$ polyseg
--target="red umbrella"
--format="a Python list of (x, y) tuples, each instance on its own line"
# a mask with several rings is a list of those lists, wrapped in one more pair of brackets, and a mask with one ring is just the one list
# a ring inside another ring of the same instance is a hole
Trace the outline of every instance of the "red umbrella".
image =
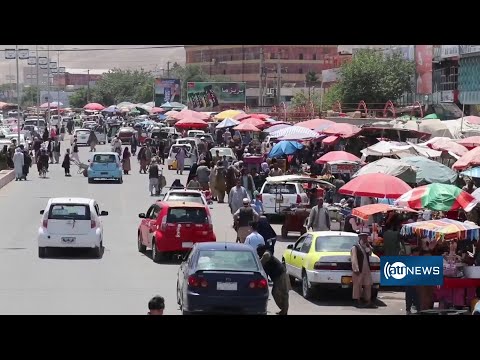
[(242, 112), (238, 114), (231, 118), (234, 120), (240, 121), (244, 119), (250, 118), (251, 117), (250, 114), (247, 114)]
[(201, 112), (197, 112), (192, 110), (187, 109), (183, 109), (178, 113), (179, 115), (179, 119), (182, 120), (189, 117), (198, 119), (203, 120), (205, 121), (209, 119), (209, 115)]
[(465, 116), (464, 118), (463, 116), (463, 121), (465, 121), (471, 124), (476, 124), (476, 125), (480, 124), (480, 117), (476, 116)]
[(465, 146), (467, 148), (474, 148), (480, 146), (480, 136), (473, 136), (466, 138), (459, 141), (458, 140), (458, 144)]
[(270, 118), (270, 116), (265, 114), (249, 114), (250, 119), (251, 118), (255, 118), (257, 119), (264, 120)]
[(409, 185), (400, 179), (393, 176), (380, 173), (372, 173), (370, 174), (360, 175), (341, 187), (338, 192), (345, 195), (370, 197), (396, 199), (412, 189)]
[(443, 137), (437, 137), (427, 142), (427, 145), (431, 148), (435, 150), (442, 151), (449, 151), (459, 156), (462, 156), (468, 152), (468, 149), (464, 146), (451, 140), (451, 139)]
[(150, 112), (153, 114), (162, 113), (166, 112), (165, 111), (163, 108), (157, 107), (153, 107)]
[(307, 128), (313, 130), (326, 126), (334, 125), (336, 123), (334, 122), (329, 120), (323, 119), (311, 119), (313, 120), (309, 120), (297, 123), (296, 126), (299, 126)]
[(176, 123), (175, 122), (175, 127), (186, 129), (200, 129), (208, 127), (208, 124), (204, 121), (203, 120), (192, 117), (186, 117), (181, 120)]
[(241, 121), (242, 124), (248, 124), (252, 125), (256, 127), (260, 127), (265, 126), (265, 122), (259, 119), (255, 118), (248, 118)]
[(348, 161), (361, 162), (361, 159), (354, 155), (350, 153), (343, 151), (330, 151), (315, 161), (316, 164), (323, 164), (334, 161)]
[(453, 164), (452, 168), (455, 170), (463, 170), (469, 167), (478, 166), (480, 165), (480, 147), (475, 147), (477, 148), (472, 149), (462, 156)]
[(87, 110), (100, 111), (104, 109), (105, 107), (102, 105), (98, 103), (89, 103), (84, 106), (83, 109)]
[(247, 131), (260, 132), (261, 130), (254, 126), (254, 125), (243, 122), (232, 129), (242, 131)]
[(361, 129), (357, 126), (345, 123), (335, 123), (322, 131), (324, 134), (329, 135), (337, 135), (347, 138), (345, 137), (350, 137), (354, 135), (360, 131)]

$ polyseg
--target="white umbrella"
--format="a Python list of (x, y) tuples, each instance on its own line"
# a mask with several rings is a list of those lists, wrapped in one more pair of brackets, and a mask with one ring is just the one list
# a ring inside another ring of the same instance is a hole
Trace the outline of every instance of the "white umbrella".
[(272, 137), (283, 140), (293, 140), (312, 139), (320, 137), (319, 133), (312, 130), (305, 128), (297, 126), (293, 126), (278, 130), (270, 134)]
[(241, 123), (235, 120), (230, 118), (226, 118), (215, 127), (218, 128), (216, 129), (227, 128), (239, 125)]

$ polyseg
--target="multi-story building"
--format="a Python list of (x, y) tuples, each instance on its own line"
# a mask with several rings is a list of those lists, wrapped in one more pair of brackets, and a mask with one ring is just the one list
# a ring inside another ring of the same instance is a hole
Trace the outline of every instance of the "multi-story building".
[(103, 75), (110, 70), (98, 69), (71, 69), (67, 68), (64, 74), (54, 74), (53, 79), (53, 86), (60, 87), (71, 87), (75, 88), (89, 86), (87, 85), (93, 86), (95, 82), (101, 79)]
[[(28, 86), (36, 86), (37, 84), (37, 67), (35, 66), (27, 66), (23, 68), (23, 74), (24, 84)], [(44, 69), (38, 68), (38, 83), (40, 87), (46, 87), (48, 84), (48, 69)], [(51, 76), (50, 77), (52, 78), (52, 74), (50, 74)]]

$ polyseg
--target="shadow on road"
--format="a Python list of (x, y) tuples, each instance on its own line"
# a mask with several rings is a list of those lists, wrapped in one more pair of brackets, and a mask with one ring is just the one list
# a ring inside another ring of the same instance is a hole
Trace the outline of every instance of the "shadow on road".
[(106, 248), (102, 247), (101, 256), (97, 259), (93, 253), (93, 249), (83, 248), (49, 248), (45, 257), (45, 259), (70, 260), (101, 260), (105, 253), (105, 249)]
[[(182, 260), (180, 257), (180, 259), (175, 256), (170, 257), (172, 258), (166, 257), (164, 258), (159, 265), (164, 265), (177, 266), (181, 264)], [(147, 250), (144, 255), (153, 261), (152, 252), (151, 250)]]

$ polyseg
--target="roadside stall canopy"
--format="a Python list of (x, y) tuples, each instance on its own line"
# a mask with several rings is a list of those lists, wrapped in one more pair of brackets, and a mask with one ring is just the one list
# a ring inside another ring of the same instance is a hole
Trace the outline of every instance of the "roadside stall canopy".
[(277, 124), (263, 130), (263, 132), (270, 134), (276, 131), (289, 127), (291, 127), (291, 125), (287, 124)]
[(191, 117), (206, 121), (209, 120), (209, 115), (205, 113), (191, 110), (185, 108), (179, 112), (178, 113), (180, 116), (180, 120), (187, 117)]
[(281, 141), (279, 142), (273, 146), (268, 156), (270, 158), (280, 157), (286, 155), (291, 155), (296, 153), (296, 152), (304, 147), (302, 144), (296, 141)]
[(159, 107), (152, 107), (151, 111), (150, 112), (151, 114), (164, 113), (165, 111), (166, 110)]
[(262, 131), (253, 125), (248, 123), (243, 122), (238, 125), (234, 127), (234, 130), (246, 132), (260, 132)]
[(352, 211), (352, 215), (353, 215), (365, 221), (369, 220), (370, 216), (380, 213), (384, 213), (390, 211), (399, 211), (419, 213), (417, 211), (409, 208), (405, 208), (382, 203), (378, 203), (376, 204), (371, 204), (355, 208)]
[(265, 128), (269, 126), (266, 122), (257, 118), (248, 118), (240, 121), (242, 125), (251, 125), (259, 129)]
[(431, 114), (430, 114), (424, 117), (423, 119), (439, 119), (437, 114), (433, 113)]
[(454, 141), (450, 138), (442, 137), (436, 137), (431, 139), (423, 144), (435, 150), (441, 151), (445, 151), (453, 153), (459, 156), (461, 156), (468, 152), (468, 149), (464, 146)]
[[(252, 115), (242, 112), (238, 113), (237, 115), (233, 116), (232, 115), (232, 119), (237, 120), (235, 121), (239, 121), (250, 118), (251, 116)], [(234, 111), (236, 111), (235, 109)]]
[(160, 107), (166, 110), (182, 110), (188, 107), (180, 103), (176, 102), (167, 102), (163, 104)]
[(311, 130), (316, 130), (323, 127), (324, 128), (336, 124), (333, 121), (324, 119), (313, 119), (311, 120), (303, 121), (296, 124), (296, 126), (307, 128)]
[(411, 157), (402, 157), (402, 162), (406, 163), (414, 167), (416, 171), (416, 184), (421, 185), (435, 183), (454, 184), (458, 178), (458, 174), (454, 171), (448, 167), (436, 161), (431, 160), (422, 156), (413, 156)]
[(458, 144), (462, 145), (467, 148), (474, 148), (480, 146), (480, 136), (472, 136), (464, 139), (459, 140), (458, 143)]
[(416, 184), (416, 170), (409, 164), (401, 160), (388, 158), (383, 158), (376, 161), (370, 163), (366, 165), (356, 172), (353, 176), (353, 178), (363, 175), (368, 174), (384, 174), (391, 175), (400, 179), (410, 184)]
[(399, 206), (409, 207), (415, 209), (427, 209), (437, 211), (451, 211), (463, 209), (467, 212), (471, 211), (478, 203), (477, 199), (473, 196), (454, 185), (444, 184), (430, 184), (415, 188), (405, 193), (396, 200), (395, 204)]
[(390, 175), (376, 173), (378, 174), (367, 174), (359, 176), (353, 179), (340, 188), (338, 192), (345, 195), (364, 197), (389, 198), (396, 199), (412, 189), (409, 185), (402, 180)]
[(239, 123), (240, 122), (230, 118), (226, 118), (217, 125), (216, 124), (216, 129), (220, 129), (233, 127), (238, 125)]
[(322, 140), (322, 142), (324, 145), (331, 146), (337, 143), (340, 139), (340, 137), (333, 135), (332, 136), (328, 136)]
[(441, 120), (435, 119), (426, 119), (428, 120), (413, 121), (401, 122), (403, 121), (398, 122), (393, 126), (396, 128), (400, 128), (407, 129), (429, 134), (433, 137), (445, 137), (452, 138), (453, 136), (448, 127)]
[(280, 140), (298, 140), (315, 139), (321, 136), (316, 132), (306, 128), (295, 126), (290, 126), (292, 127), (285, 128), (274, 132), (269, 135)]
[(401, 158), (408, 156), (415, 156), (420, 155), (429, 158), (434, 158), (442, 156), (442, 152), (410, 143), (403, 143), (393, 142), (381, 141), (361, 151), (364, 156), (397, 156)]
[(458, 159), (453, 165), (452, 168), (456, 170), (462, 170), (466, 169), (470, 167), (479, 166), (480, 164), (480, 146), (469, 151)]
[(278, 184), (290, 182), (309, 183), (315, 183), (332, 188), (336, 187), (331, 183), (324, 180), (319, 179), (306, 176), (298, 175), (284, 175), (282, 176), (267, 177), (266, 181), (271, 184)]
[(336, 123), (330, 126), (329, 126), (323, 130), (322, 129), (322, 134), (339, 136), (343, 138), (348, 138), (353, 136), (360, 132), (361, 130), (360, 128), (354, 125), (349, 124), (345, 123)]
[(86, 110), (96, 111), (100, 111), (104, 109), (105, 107), (102, 105), (98, 103), (88, 103), (82, 108)]
[(204, 120), (203, 122), (203, 120), (191, 117), (187, 117), (175, 123), (175, 127), (186, 129), (190, 128), (191, 129), (203, 129), (209, 126), (208, 125)]
[(362, 162), (361, 159), (354, 155), (350, 153), (343, 151), (330, 151), (315, 161), (316, 164), (323, 164), (328, 163), (334, 161), (343, 161)]
[(425, 140), (430, 138), (430, 134), (411, 129), (395, 128), (388, 124), (381, 126), (380, 125), (374, 126), (375, 125), (369, 126), (365, 125), (356, 135), (376, 138), (383, 138), (390, 139), (394, 141), (398, 141), (405, 142), (411, 139), (421, 139)]
[(413, 223), (403, 225), (400, 234), (406, 236), (416, 235), (420, 237), (438, 241), (458, 239), (459, 240), (478, 240), (480, 237), (480, 227), (473, 223), (469, 222), (462, 222), (445, 218), (444, 219), (424, 221)]

